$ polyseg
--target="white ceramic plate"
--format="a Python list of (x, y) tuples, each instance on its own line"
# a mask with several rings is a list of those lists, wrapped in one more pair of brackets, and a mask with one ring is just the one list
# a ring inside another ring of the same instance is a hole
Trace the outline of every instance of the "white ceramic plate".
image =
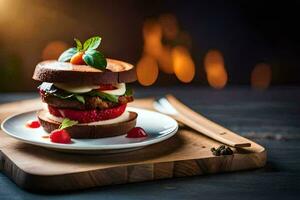
[(175, 134), (178, 129), (178, 125), (176, 121), (168, 116), (156, 112), (143, 109), (133, 108), (128, 107), (127, 110), (133, 111), (138, 113), (137, 124), (136, 126), (141, 127), (148, 133), (148, 137), (142, 138), (126, 138), (125, 135), (107, 138), (95, 139), (72, 139), (73, 144), (65, 144), (53, 143), (47, 138), (41, 137), (47, 134), (42, 127), (35, 129), (27, 128), (25, 125), (28, 120), (37, 120), (36, 111), (22, 113), (11, 116), (4, 120), (1, 126), (2, 130), (10, 136), (27, 143), (60, 151), (82, 153), (113, 153), (132, 150), (140, 148), (166, 140)]

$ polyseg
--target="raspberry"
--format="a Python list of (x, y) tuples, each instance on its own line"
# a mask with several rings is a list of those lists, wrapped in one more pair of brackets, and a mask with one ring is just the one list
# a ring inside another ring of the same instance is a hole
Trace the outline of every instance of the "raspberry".
[(71, 138), (69, 134), (66, 130), (61, 130), (57, 129), (57, 130), (52, 131), (50, 136), (51, 142), (57, 143), (70, 144), (71, 142)]
[(27, 122), (26, 125), (28, 128), (39, 128), (40, 126), (40, 122), (36, 120), (31, 120)]
[(106, 120), (115, 118), (121, 115), (125, 111), (126, 107), (127, 104), (123, 104), (116, 107), (100, 110), (96, 109), (88, 110), (81, 110), (65, 109), (61, 109), (53, 107), (48, 105), (49, 113), (57, 117), (63, 117), (68, 118), (72, 120), (78, 121), (80, 123), (88, 123), (98, 121)]
[(148, 136), (144, 129), (140, 127), (136, 127), (132, 128), (127, 134), (126, 137), (131, 138), (137, 138), (146, 137)]

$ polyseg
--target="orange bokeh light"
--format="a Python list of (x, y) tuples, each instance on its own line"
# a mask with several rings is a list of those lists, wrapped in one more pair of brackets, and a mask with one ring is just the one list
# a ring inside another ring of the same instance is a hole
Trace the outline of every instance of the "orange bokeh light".
[(156, 58), (159, 56), (162, 49), (162, 45), (161, 41), (162, 35), (162, 29), (160, 24), (155, 20), (146, 20), (143, 27), (144, 45), (144, 52), (147, 54), (152, 56)]
[(159, 55), (157, 59), (158, 60), (159, 68), (165, 73), (169, 74), (173, 74), (174, 72), (172, 56), (171, 48), (166, 46), (163, 46)]
[(185, 47), (179, 46), (177, 46), (173, 48), (172, 53), (172, 57), (174, 69), (175, 74), (177, 78), (181, 81), (185, 83), (188, 83), (192, 81), (195, 75), (195, 66), (193, 61), (188, 51)]
[(269, 64), (263, 63), (258, 63), (254, 68), (251, 74), (251, 84), (253, 88), (261, 89), (265, 89), (268, 88), (271, 82), (272, 76), (271, 66)]
[(170, 40), (175, 40), (178, 34), (178, 25), (177, 20), (175, 16), (171, 14), (164, 14), (159, 17), (159, 21), (161, 25), (162, 29), (163, 36), (167, 39)]
[[(189, 52), (185, 46), (190, 46), (190, 39), (189, 35), (185, 32), (180, 32), (178, 27), (178, 23), (175, 16), (170, 14), (163, 14), (157, 19), (149, 19), (144, 22), (143, 29), (144, 47), (143, 52), (143, 56), (139, 62), (137, 68), (138, 74), (138, 78), (139, 82), (143, 85), (150, 85), (154, 83), (157, 78), (158, 74), (158, 69), (167, 74), (171, 74), (175, 73), (176, 76), (181, 82), (188, 83), (192, 81), (195, 75), (195, 65)], [(183, 46), (177, 46), (173, 47), (173, 43), (169, 44), (167, 40), (175, 42), (175, 40), (178, 42), (180, 38), (180, 43)]]
[(148, 86), (152, 85), (157, 79), (159, 72), (157, 62), (154, 58), (148, 55), (144, 55), (137, 64), (136, 71), (138, 80), (141, 85)]
[(226, 84), (228, 80), (228, 78), (227, 73), (224, 64), (224, 60), (223, 56), (221, 52), (217, 50), (210, 50), (205, 56), (204, 61), (204, 65), (207, 76), (208, 84), (214, 88), (219, 89), (224, 88)]
[(143, 27), (143, 35), (145, 40), (150, 39), (159, 39), (159, 41), (162, 37), (162, 30), (161, 26), (158, 22), (157, 20), (153, 19), (149, 19), (145, 21)]
[(43, 48), (42, 54), (42, 58), (43, 60), (47, 60), (58, 59), (58, 58), (61, 54), (64, 51), (69, 47), (65, 42), (61, 41), (53, 41), (49, 43), (48, 43), (44, 49)]
[(220, 68), (212, 68), (211, 70), (210, 68), (208, 75), (207, 73), (207, 78), (210, 85), (215, 88), (217, 89), (221, 89), (226, 86), (227, 80), (227, 74), (225, 70)]

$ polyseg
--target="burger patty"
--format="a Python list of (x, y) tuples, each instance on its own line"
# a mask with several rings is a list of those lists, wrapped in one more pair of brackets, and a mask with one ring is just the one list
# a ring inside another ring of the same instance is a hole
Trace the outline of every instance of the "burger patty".
[(121, 104), (126, 104), (133, 101), (133, 97), (131, 96), (120, 96), (118, 100), (120, 102), (116, 103), (104, 100), (99, 97), (94, 97), (86, 96), (84, 97), (85, 101), (85, 104), (82, 103), (76, 100), (68, 99), (62, 99), (58, 97), (56, 97), (52, 95), (46, 95), (42, 94), (41, 97), (43, 102), (44, 102), (51, 106), (58, 108), (65, 108), (81, 110), (96, 109), (105, 109), (114, 107)]

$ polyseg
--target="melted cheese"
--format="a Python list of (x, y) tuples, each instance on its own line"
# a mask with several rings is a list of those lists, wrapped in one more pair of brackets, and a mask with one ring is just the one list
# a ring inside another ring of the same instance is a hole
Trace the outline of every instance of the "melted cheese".
[(111, 90), (106, 90), (100, 91), (107, 94), (116, 95), (121, 96), (119, 95), (124, 95), (126, 91), (126, 88), (125, 83), (121, 83), (114, 85), (117, 89)]
[[(91, 91), (94, 89), (98, 89), (101, 87), (98, 85), (82, 85), (70, 84), (58, 83), (54, 83), (54, 84), (56, 87), (69, 92), (72, 93), (86, 93)], [(121, 96), (119, 95), (124, 95), (126, 91), (126, 87), (125, 83), (121, 83), (114, 85), (117, 89), (111, 90), (106, 90), (100, 91), (107, 94), (116, 95)]]
[(54, 84), (56, 87), (69, 92), (74, 93), (86, 93), (91, 91), (91, 90), (100, 88), (100, 86), (94, 85), (88, 85), (84, 86), (80, 85), (76, 85), (60, 83), (54, 83)]

